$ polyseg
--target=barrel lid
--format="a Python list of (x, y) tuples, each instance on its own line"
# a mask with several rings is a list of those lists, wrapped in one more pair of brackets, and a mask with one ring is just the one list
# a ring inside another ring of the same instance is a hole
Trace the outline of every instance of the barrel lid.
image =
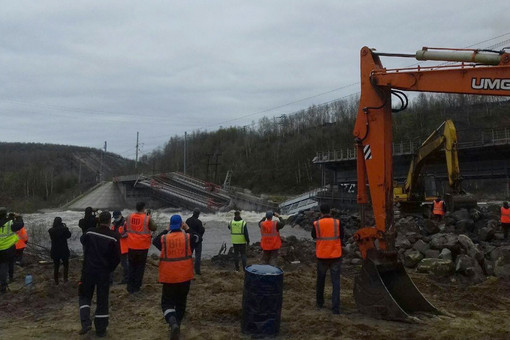
[(283, 271), (280, 269), (276, 267), (270, 265), (252, 264), (254, 265), (247, 266), (246, 269), (247, 272), (252, 273), (258, 275), (282, 275)]

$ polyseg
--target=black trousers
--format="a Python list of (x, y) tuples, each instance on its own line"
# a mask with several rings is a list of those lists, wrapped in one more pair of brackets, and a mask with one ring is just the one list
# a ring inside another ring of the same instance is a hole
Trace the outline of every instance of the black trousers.
[(3, 292), (6, 290), (7, 286), (7, 279), (9, 270), (9, 266), (10, 262), (15, 255), (15, 245), (13, 245), (13, 246), (9, 248), (4, 250), (0, 250), (0, 291)]
[(277, 264), (277, 260), (279, 252), (279, 249), (274, 249), (276, 250), (263, 250), (262, 259), (262, 261), (264, 264), (275, 265)]
[(128, 293), (133, 293), (139, 291), (141, 287), (143, 279), (148, 251), (148, 249), (144, 249), (140, 250), (136, 249), (129, 249), (128, 254), (129, 270), (129, 274), (127, 286)]
[(504, 234), (504, 239), (507, 239), (508, 238), (508, 234), (510, 229), (510, 223), (501, 223)]
[(316, 292), (316, 302), (318, 307), (322, 307), (324, 303), (324, 290), (327, 270), (331, 271), (330, 272), (332, 287), (332, 294), (331, 298), (332, 306), (332, 311), (335, 313), (339, 313), (340, 309), (340, 281), (342, 258), (336, 259), (317, 259), (317, 269)]
[(54, 265), (54, 280), (56, 284), (59, 284), (59, 270), (61, 260), (64, 268), (63, 274), (63, 278), (64, 282), (67, 282), (68, 280), (69, 262), (69, 258), (67, 257), (57, 259), (53, 259)]
[(15, 254), (11, 259), (9, 263), (9, 278), (12, 280), (14, 276), (14, 266), (17, 261), (21, 266), (21, 264), (23, 254), (24, 248), (20, 248), (22, 249), (17, 249), (15, 250)]
[(186, 309), (187, 300), (187, 296), (189, 292), (191, 281), (188, 281), (180, 283), (163, 283), (161, 305), (164, 317), (169, 324), (171, 316), (175, 317), (179, 325), (183, 319)]
[(246, 244), (233, 244), (235, 270), (238, 271), (239, 269), (239, 257), (241, 257), (241, 258), (243, 269), (246, 267), (247, 263), (246, 248)]
[(82, 277), (79, 286), (79, 295), (80, 317), (81, 323), (83, 328), (92, 325), (90, 314), (92, 299), (94, 290), (96, 290), (96, 297), (97, 303), (94, 320), (94, 325), (97, 332), (105, 332), (109, 322), (109, 273), (97, 274), (92, 274), (82, 273)]

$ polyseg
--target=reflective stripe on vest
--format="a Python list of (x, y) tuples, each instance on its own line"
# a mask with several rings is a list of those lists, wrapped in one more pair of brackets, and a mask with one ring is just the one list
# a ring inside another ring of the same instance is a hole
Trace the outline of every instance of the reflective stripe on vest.
[(280, 235), (277, 229), (277, 221), (271, 220), (267, 220), (261, 223), (261, 248), (264, 250), (273, 250), (280, 249), (281, 245), (281, 240)]
[(316, 254), (317, 258), (325, 259), (332, 258), (338, 258), (342, 256), (342, 251), (340, 229), (340, 224), (339, 220), (327, 217), (314, 222), (314, 225), (316, 233)]
[(503, 223), (510, 223), (510, 207), (508, 208), (501, 207), (501, 218), (500, 222)]
[(243, 220), (238, 221), (232, 220), (230, 224), (231, 230), (231, 235), (232, 243), (235, 244), (246, 244), (246, 241), (244, 233), (246, 224), (247, 223)]
[(131, 249), (149, 249), (151, 244), (151, 233), (149, 227), (150, 216), (149, 216), (144, 213), (134, 213), (128, 216), (126, 223), (126, 231), (128, 234), (128, 247)]
[(191, 248), (190, 243), (190, 235), (183, 231), (170, 233), (161, 236), (161, 250), (159, 268), (159, 282), (166, 283), (177, 283), (189, 281), (193, 278), (193, 265)]
[(13, 220), (8, 220), (4, 225), (0, 226), (0, 250), (5, 250), (15, 245), (18, 240), (18, 237), (16, 233), (12, 231)]
[(443, 215), (445, 214), (444, 209), (444, 202), (442, 201), (436, 202), (438, 201), (433, 201), (433, 214), (438, 215)]

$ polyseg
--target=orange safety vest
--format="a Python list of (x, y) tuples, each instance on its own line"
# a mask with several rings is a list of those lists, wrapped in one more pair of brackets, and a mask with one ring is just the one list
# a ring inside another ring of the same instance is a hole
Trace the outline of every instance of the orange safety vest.
[(442, 200), (438, 202), (434, 200), (433, 203), (433, 214), (436, 215), (445, 215), (444, 208), (444, 201), (442, 201)]
[(183, 231), (181, 232), (172, 232), (161, 236), (161, 250), (159, 268), (159, 283), (179, 283), (189, 281), (193, 279), (193, 264), (191, 247), (190, 242), (190, 235)]
[[(121, 254), (125, 254), (127, 253), (129, 248), (128, 245), (128, 237), (126, 237), (122, 238), (122, 234), (124, 233), (124, 226), (119, 226), (118, 230), (118, 234), (120, 235), (119, 239), (120, 245), (120, 250)], [(114, 231), (115, 231), (115, 226), (113, 223), (111, 226), (111, 230)]]
[(501, 218), (500, 222), (503, 223), (510, 223), (510, 208), (507, 208), (501, 207)]
[(133, 213), (129, 215), (126, 221), (126, 231), (128, 234), (128, 240), (127, 244), (129, 249), (137, 249), (135, 250), (149, 249), (151, 244), (151, 233), (149, 227), (150, 216), (143, 213)]
[(342, 256), (342, 248), (340, 236), (340, 221), (329, 217), (330, 218), (324, 218), (314, 222), (314, 226), (316, 233), (316, 257), (322, 259), (327, 259), (338, 258)]
[(261, 248), (264, 250), (275, 250), (280, 249), (281, 245), (281, 240), (279, 232), (277, 229), (277, 221), (273, 220), (266, 220), (260, 224), (261, 229)]
[(24, 226), (23, 228), (16, 232), (16, 233), (18, 236), (18, 240), (14, 247), (17, 249), (22, 249), (26, 248), (26, 243), (28, 240), (28, 235), (26, 230)]

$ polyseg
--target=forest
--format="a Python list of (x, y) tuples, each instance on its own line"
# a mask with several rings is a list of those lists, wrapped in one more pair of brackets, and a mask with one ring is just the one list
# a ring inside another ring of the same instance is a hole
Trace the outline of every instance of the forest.
[[(186, 139), (186, 173), (221, 185), (228, 171), (232, 172), (231, 185), (248, 189), (259, 194), (298, 194), (322, 185), (320, 168), (311, 162), (318, 152), (350, 149), (354, 148), (353, 129), (358, 107), (358, 98), (353, 97), (307, 108), (291, 114), (283, 114), (276, 118), (271, 119), (264, 117), (258, 123), (243, 127), (223, 127), (213, 132), (194, 131)], [(460, 95), (456, 94), (426, 94), (422, 93), (410, 101), (408, 110), (393, 114), (394, 142), (413, 141), (417, 146), (446, 119), (453, 119), (458, 132), (459, 141), (466, 141), (488, 130), (510, 127), (510, 101), (496, 97)], [(175, 135), (163, 147), (144, 158), (148, 172), (184, 171), (184, 137)]]
[[(284, 196), (298, 194), (321, 186), (321, 169), (312, 162), (318, 152), (352, 149), (354, 145), (352, 133), (358, 106), (358, 98), (352, 97), (314, 106), (289, 114), (283, 114), (272, 119), (265, 117), (250, 125), (241, 127), (235, 126), (223, 127), (211, 132), (196, 130), (186, 137), (186, 174), (222, 185), (227, 173), (231, 172), (231, 185), (250, 190), (256, 194), (280, 195)], [(134, 162), (115, 154), (96, 149), (73, 146), (30, 143), (0, 143), (0, 202), (14, 210), (32, 211), (37, 209), (60, 206), (92, 187), (102, 180), (109, 180), (114, 176), (135, 173)], [(408, 109), (393, 115), (394, 139), (395, 143), (412, 141), (418, 146), (443, 120), (452, 119), (456, 126), (460, 143), (488, 131), (510, 127), (510, 101), (495, 97), (422, 93), (411, 100)], [(160, 148), (141, 158), (137, 171), (146, 174), (178, 171), (184, 172), (184, 136), (173, 136)]]

